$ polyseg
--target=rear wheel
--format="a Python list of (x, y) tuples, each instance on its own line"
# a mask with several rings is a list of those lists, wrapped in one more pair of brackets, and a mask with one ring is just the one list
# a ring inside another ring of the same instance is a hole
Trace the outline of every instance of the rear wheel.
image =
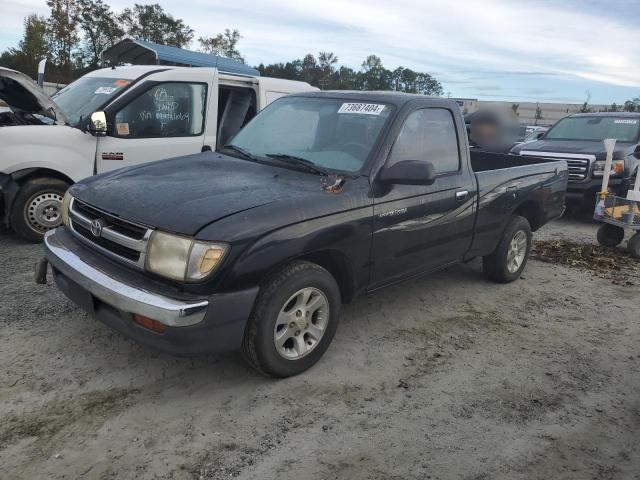
[(14, 201), (10, 219), (12, 228), (19, 235), (30, 242), (40, 242), (47, 231), (57, 227), (62, 224), (62, 199), (69, 186), (66, 182), (52, 178), (38, 178), (27, 181), (20, 189)]
[(303, 372), (315, 364), (322, 356), (331, 342), (337, 328), (340, 314), (341, 301), (339, 287), (330, 273), (319, 265), (304, 261), (297, 261), (288, 265), (268, 279), (262, 287), (247, 326), (243, 343), (243, 354), (246, 359), (255, 369), (264, 374), (276, 377), (287, 377)]
[(618, 245), (622, 242), (625, 233), (623, 228), (613, 225), (605, 223), (598, 228), (597, 235), (597, 240), (600, 245), (607, 247), (614, 247)]
[(629, 240), (627, 245), (627, 249), (630, 254), (636, 259), (640, 259), (640, 233), (635, 233)]
[(483, 270), (485, 277), (495, 282), (502, 283), (506, 283), (511, 282), (519, 278), (526, 265), (531, 248), (532, 239), (531, 228), (527, 219), (521, 216), (513, 215), (505, 229), (499, 243), (494, 252), (487, 256), (483, 257)]

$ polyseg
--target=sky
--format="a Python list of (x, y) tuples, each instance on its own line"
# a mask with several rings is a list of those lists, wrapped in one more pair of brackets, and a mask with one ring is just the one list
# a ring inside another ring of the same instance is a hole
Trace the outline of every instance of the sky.
[[(389, 70), (402, 66), (434, 75), (442, 83), (446, 96), (489, 100), (582, 103), (590, 92), (590, 104), (622, 103), (626, 100), (640, 96), (640, 0), (266, 0), (148, 0), (160, 4), (175, 17), (181, 18), (196, 31), (195, 37), (215, 35), (227, 28), (237, 28), (243, 37), (238, 46), (249, 64), (283, 62), (321, 51), (332, 51), (339, 57), (339, 64), (359, 68), (366, 55), (377, 54)], [(45, 0), (0, 0), (0, 51), (17, 44), (22, 34), (22, 19), (30, 13), (48, 14)], [(134, 2), (119, 0), (106, 0), (115, 11), (120, 11)]]

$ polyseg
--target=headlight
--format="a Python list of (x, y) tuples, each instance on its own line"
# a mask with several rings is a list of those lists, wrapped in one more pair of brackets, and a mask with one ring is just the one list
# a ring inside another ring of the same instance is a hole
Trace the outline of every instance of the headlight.
[(179, 281), (198, 281), (212, 274), (223, 258), (227, 250), (227, 245), (216, 243), (200, 242), (191, 238), (155, 231), (151, 236), (147, 250), (145, 268), (149, 271)]
[[(613, 176), (622, 174), (624, 172), (625, 164), (624, 160), (613, 160), (611, 168), (611, 172), (610, 175)], [(595, 176), (604, 176), (605, 161), (594, 161), (593, 174)]]
[(63, 198), (61, 209), (62, 222), (64, 226), (69, 227), (69, 215), (70, 203), (73, 198), (67, 189), (67, 191)]

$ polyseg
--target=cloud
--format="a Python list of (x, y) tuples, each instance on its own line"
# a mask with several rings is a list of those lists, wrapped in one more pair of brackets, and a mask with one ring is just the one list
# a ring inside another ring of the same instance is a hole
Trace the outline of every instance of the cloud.
[[(640, 86), (640, 31), (631, 19), (640, 17), (640, 2), (609, 0), (604, 4), (590, 0), (487, 0), (479, 1), (433, 0), (297, 0), (237, 0), (233, 2), (204, 0), (159, 0), (163, 7), (172, 14), (183, 19), (196, 30), (196, 35), (213, 35), (227, 28), (238, 28), (243, 36), (239, 47), (250, 64), (286, 61), (323, 50), (335, 51), (341, 63), (357, 68), (368, 54), (377, 53), (389, 69), (401, 65), (418, 70), (432, 72), (444, 83), (472, 89), (474, 84), (502, 86), (506, 96), (512, 92), (522, 93), (540, 83), (564, 87), (568, 96), (568, 82), (578, 82), (583, 93), (585, 84), (596, 91), (598, 85), (608, 86), (613, 92), (628, 92)], [(21, 33), (21, 18), (32, 11), (47, 12), (44, 0), (3, 0), (0, 28), (4, 27), (5, 37)], [(130, 5), (129, 0), (111, 0), (110, 4), (117, 12)]]

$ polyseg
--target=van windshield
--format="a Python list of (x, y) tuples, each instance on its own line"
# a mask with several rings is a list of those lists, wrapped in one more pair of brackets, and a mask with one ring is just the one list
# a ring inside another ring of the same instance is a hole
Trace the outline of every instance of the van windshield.
[(256, 157), (288, 156), (302, 158), (321, 168), (335, 170), (355, 172), (361, 169), (375, 144), (386, 121), (389, 117), (392, 109), (390, 105), (373, 102), (326, 98), (296, 97), (286, 97), (276, 101), (259, 114), (233, 138), (229, 144), (245, 151)]
[(107, 78), (93, 77), (82, 77), (64, 88), (55, 94), (52, 98), (69, 120), (72, 125), (78, 124), (81, 120), (86, 118), (112, 98), (119, 92), (131, 83), (130, 79)]
[(640, 132), (640, 119), (627, 117), (591, 116), (582, 116), (578, 117), (568, 117), (561, 120), (551, 129), (547, 133), (543, 139), (602, 141), (608, 138), (612, 138), (622, 142), (632, 142), (636, 140)]

